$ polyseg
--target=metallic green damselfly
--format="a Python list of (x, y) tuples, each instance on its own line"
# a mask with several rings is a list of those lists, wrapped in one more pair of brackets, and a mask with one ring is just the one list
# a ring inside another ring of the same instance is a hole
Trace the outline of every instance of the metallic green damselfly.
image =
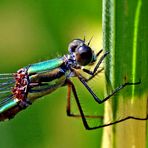
[[(19, 69), (16, 73), (8, 74), (0, 74), (0, 116), (0, 120), (2, 121), (6, 119), (10, 119), (14, 117), (17, 113), (31, 105), (34, 101), (41, 97), (46, 95), (63, 86), (68, 86), (67, 107), (67, 115), (74, 117), (81, 117), (84, 125), (86, 129), (90, 130), (99, 128), (111, 125), (131, 118), (139, 120), (146, 120), (146, 118), (137, 118), (130, 116), (114, 121), (92, 127), (90, 127), (86, 119), (87, 118), (102, 118), (102, 116), (85, 115), (81, 106), (77, 92), (75, 86), (71, 80), (72, 77), (77, 77), (79, 81), (83, 84), (84, 88), (88, 91), (96, 103), (101, 104), (107, 100), (115, 94), (120, 90), (126, 86), (139, 84), (140, 82), (135, 83), (131, 83), (127, 82), (116, 88), (111, 94), (101, 100), (94, 92), (88, 84), (90, 80), (94, 79), (99, 72), (104, 69), (98, 69), (105, 58), (110, 52), (105, 52), (103, 55), (103, 50), (100, 50), (96, 55), (89, 45), (90, 43), (89, 41), (87, 45), (84, 40), (79, 39), (75, 39), (69, 44), (68, 48), (69, 54), (65, 55), (62, 57), (49, 60), (29, 65), (23, 68)], [(79, 115), (71, 113), (71, 90), (72, 92), (79, 110)], [(86, 66), (96, 64), (93, 70), (86, 69), (85, 65)], [(86, 73), (90, 76), (87, 78), (80, 73), (79, 70), (83, 71), (83, 73)], [(98, 60), (98, 58), (101, 54), (101, 56)]]

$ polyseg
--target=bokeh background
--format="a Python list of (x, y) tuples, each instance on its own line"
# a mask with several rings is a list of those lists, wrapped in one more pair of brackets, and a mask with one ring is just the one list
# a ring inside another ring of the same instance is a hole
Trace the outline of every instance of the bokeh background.
[[(93, 36), (93, 39), (91, 43), (92, 48), (97, 51), (102, 47), (101, 14), (102, 4), (101, 0), (93, 0), (89, 1), (83, 0), (75, 0), (71, 1), (67, 0), (14, 0), (1, 0), (0, 3), (0, 73), (6, 73), (15, 72), (20, 68), (29, 64), (53, 58), (67, 54), (68, 43), (75, 38), (83, 38), (85, 34), (87, 41)], [(70, 118), (66, 116), (66, 98), (67, 88), (63, 87), (33, 104), (31, 107), (20, 113), (12, 120), (0, 123), (0, 148), (50, 148), (69, 148), (67, 147), (76, 148), (99, 148), (101, 144), (101, 137), (102, 131), (101, 129), (92, 131), (85, 130), (81, 120)]]

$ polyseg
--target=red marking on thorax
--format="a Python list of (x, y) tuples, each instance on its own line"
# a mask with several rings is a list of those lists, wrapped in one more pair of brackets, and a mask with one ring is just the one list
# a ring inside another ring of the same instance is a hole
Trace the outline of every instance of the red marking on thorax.
[(21, 68), (23, 69), (18, 70), (16, 74), (14, 74), (14, 77), (16, 81), (15, 84), (14, 89), (13, 87), (12, 92), (14, 96), (14, 97), (20, 100), (25, 100), (26, 98), (27, 91), (28, 81), (27, 76), (28, 78), (27, 72), (25, 68)]

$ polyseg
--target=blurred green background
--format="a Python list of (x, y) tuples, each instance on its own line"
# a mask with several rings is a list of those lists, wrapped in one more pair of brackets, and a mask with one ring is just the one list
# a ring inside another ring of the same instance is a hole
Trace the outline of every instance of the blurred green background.
[[(93, 40), (90, 46), (97, 51), (102, 47), (101, 17), (102, 2), (97, 0), (86, 1), (84, 0), (79, 1), (79, 0), (70, 1), (66, 0), (22, 0), (23, 1), (15, 0), (14, 1), (8, 0), (1, 0), (0, 3), (0, 73), (6, 73), (15, 72), (20, 68), (29, 64), (56, 57), (61, 55), (67, 54), (67, 46), (70, 41), (75, 38), (83, 38), (85, 34), (87, 41), (93, 36)], [(69, 148), (67, 147), (76, 148), (98, 148), (101, 144), (101, 134), (102, 130), (86, 131), (83, 126), (82, 121), (79, 119), (70, 118), (66, 116), (66, 100), (67, 88), (63, 87), (33, 104), (31, 107), (20, 113), (12, 120), (0, 123), (0, 148), (41, 148), (39, 147), (48, 148)]]

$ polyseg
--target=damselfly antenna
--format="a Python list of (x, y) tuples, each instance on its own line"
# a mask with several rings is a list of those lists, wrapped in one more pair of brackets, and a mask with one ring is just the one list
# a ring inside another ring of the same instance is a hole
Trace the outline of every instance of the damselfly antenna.
[(85, 36), (85, 34), (83, 40), (85, 44), (85, 38), (86, 40)]
[(93, 37), (94, 36), (92, 36), (89, 41), (88, 44), (89, 47), (91, 40), (92, 42)]

